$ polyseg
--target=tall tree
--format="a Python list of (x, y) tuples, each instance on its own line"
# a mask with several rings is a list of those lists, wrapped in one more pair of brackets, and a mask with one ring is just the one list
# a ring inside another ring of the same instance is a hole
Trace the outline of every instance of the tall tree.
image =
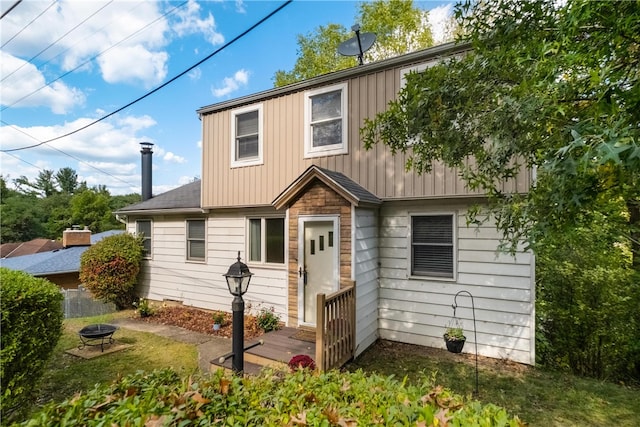
[[(363, 2), (359, 4), (356, 20), (361, 26), (361, 32), (373, 32), (377, 34), (376, 44), (366, 55), (373, 60), (380, 60), (427, 47), (433, 44), (431, 29), (428, 23), (428, 12), (413, 5), (412, 0), (376, 0), (372, 2)], [(346, 57), (339, 54), (337, 50), (340, 43), (353, 36), (351, 31), (338, 24), (329, 24), (325, 26), (321, 26), (306, 35), (298, 35), (298, 58), (292, 71), (278, 70), (274, 76), (274, 86), (279, 87), (330, 72), (357, 66), (357, 60), (353, 57)]]
[(55, 180), (58, 186), (63, 193), (69, 194), (73, 194), (77, 190), (78, 186), (78, 178), (77, 174), (75, 170), (69, 167), (66, 167), (59, 169), (55, 176)]
[(86, 226), (94, 233), (98, 233), (113, 228), (109, 226), (112, 215), (109, 205), (110, 201), (110, 195), (105, 186), (99, 186), (78, 193), (72, 197), (70, 202), (71, 208), (71, 219), (72, 223), (77, 225)]
[[(456, 7), (456, 15), (464, 29), (463, 36), (471, 49), (463, 56), (450, 59), (409, 78), (407, 84), (387, 111), (365, 124), (362, 133), (367, 147), (381, 140), (395, 151), (411, 152), (407, 166), (421, 172), (430, 172), (432, 161), (438, 159), (450, 166), (459, 168), (469, 187), (484, 189), (491, 198), (493, 213), (512, 248), (523, 239), (533, 246), (547, 231), (576, 226), (583, 212), (596, 210), (609, 200), (620, 200), (627, 220), (618, 230), (634, 250), (634, 265), (640, 270), (640, 184), (640, 147), (637, 140), (640, 130), (640, 2), (595, 2), (575, 0), (560, 3), (543, 0), (500, 0), (492, 2), (467, 2)], [(537, 171), (537, 184), (526, 194), (503, 194), (501, 185), (524, 167)], [(476, 162), (465, 162), (471, 156)]]

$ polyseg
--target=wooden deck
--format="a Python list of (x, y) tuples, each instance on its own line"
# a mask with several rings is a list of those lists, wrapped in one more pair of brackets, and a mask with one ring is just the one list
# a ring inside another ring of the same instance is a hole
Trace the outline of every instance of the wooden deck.
[[(316, 347), (315, 343), (294, 338), (300, 330), (295, 328), (285, 327), (278, 330), (267, 333), (257, 339), (245, 342), (246, 347), (263, 339), (264, 344), (252, 348), (245, 352), (244, 358), (245, 366), (245, 373), (250, 375), (256, 373), (263, 367), (286, 368), (289, 361), (294, 355), (305, 354), (315, 359), (315, 351)], [(211, 360), (211, 370), (221, 368), (231, 370), (231, 357), (221, 364), (216, 360)]]

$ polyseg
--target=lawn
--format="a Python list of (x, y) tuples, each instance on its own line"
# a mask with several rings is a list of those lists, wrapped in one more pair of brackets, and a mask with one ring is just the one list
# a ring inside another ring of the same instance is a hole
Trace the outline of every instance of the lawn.
[[(504, 407), (512, 414), (517, 415), (531, 426), (640, 426), (640, 388), (633, 387), (560, 373), (548, 372), (538, 369), (494, 359), (480, 358), (479, 367), (479, 400), (483, 403), (492, 403)], [(446, 351), (386, 341), (380, 341), (348, 366), (349, 370), (361, 369), (367, 372), (375, 372), (386, 375), (406, 376), (409, 381), (414, 382), (425, 375), (457, 393), (470, 397), (475, 389), (475, 358), (470, 355), (454, 355)]]
[(65, 330), (52, 356), (42, 381), (38, 401), (38, 406), (52, 401), (60, 402), (78, 392), (91, 389), (97, 384), (108, 384), (121, 375), (126, 375), (141, 370), (149, 371), (161, 368), (171, 367), (180, 373), (189, 374), (198, 370), (197, 350), (194, 345), (174, 341), (148, 333), (133, 331), (121, 328), (116, 331), (114, 337), (118, 343), (131, 344), (130, 348), (91, 359), (84, 359), (65, 353), (69, 349), (77, 348), (80, 343), (78, 332), (83, 326), (95, 323), (108, 323), (117, 316), (131, 316), (131, 310), (90, 318), (68, 319), (64, 321)]

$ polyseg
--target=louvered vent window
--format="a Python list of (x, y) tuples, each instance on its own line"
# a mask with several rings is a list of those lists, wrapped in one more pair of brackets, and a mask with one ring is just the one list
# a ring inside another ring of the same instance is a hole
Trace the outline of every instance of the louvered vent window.
[(411, 274), (419, 276), (428, 276), (453, 278), (454, 272), (453, 218), (453, 215), (431, 215), (427, 216), (412, 216), (412, 243), (411, 266)]

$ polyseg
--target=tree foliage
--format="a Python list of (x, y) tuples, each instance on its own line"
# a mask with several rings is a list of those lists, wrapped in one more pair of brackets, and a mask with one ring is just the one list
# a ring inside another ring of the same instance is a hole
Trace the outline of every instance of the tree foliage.
[[(365, 56), (371, 60), (380, 60), (428, 47), (433, 43), (431, 30), (427, 20), (428, 12), (414, 6), (411, 0), (377, 0), (370, 2), (359, 3), (356, 21), (361, 25), (361, 32), (373, 32), (377, 34), (377, 40), (374, 46)], [(274, 87), (282, 86), (330, 72), (357, 66), (357, 58), (339, 55), (337, 48), (340, 43), (354, 36), (353, 32), (338, 24), (329, 24), (318, 28), (305, 35), (298, 35), (298, 58), (292, 71), (278, 70), (274, 76)]]
[(95, 297), (105, 302), (113, 302), (119, 309), (131, 307), (135, 299), (134, 289), (140, 269), (143, 253), (142, 238), (128, 233), (123, 233), (104, 238), (82, 254), (80, 262), (80, 280)]
[(62, 302), (63, 298), (57, 286), (47, 280), (34, 277), (22, 272), (0, 268), (0, 277), (1, 321), (0, 379), (2, 386), (0, 409), (3, 423), (8, 425), (10, 420), (28, 407), (47, 362), (61, 335), (63, 317)]
[[(539, 338), (553, 346), (551, 352), (539, 351), (548, 360), (565, 360), (575, 371), (602, 377), (623, 366), (603, 358), (622, 354), (640, 345), (637, 315), (630, 317), (626, 330), (617, 318), (633, 307), (628, 299), (637, 294), (640, 277), (640, 150), (638, 142), (640, 122), (640, 3), (569, 0), (565, 2), (502, 0), (491, 2), (467, 2), (455, 8), (468, 49), (464, 55), (451, 58), (408, 78), (406, 86), (385, 112), (366, 122), (361, 133), (367, 147), (380, 141), (396, 152), (408, 152), (408, 167), (420, 172), (430, 172), (434, 160), (459, 169), (469, 188), (483, 190), (488, 196), (488, 208), (505, 238), (504, 247), (514, 250), (521, 241), (540, 254), (538, 289)], [(503, 183), (526, 171), (535, 173), (535, 183), (525, 195), (503, 192)], [(627, 365), (618, 375), (638, 374), (637, 369)], [(582, 342), (582, 349), (560, 345)]]

